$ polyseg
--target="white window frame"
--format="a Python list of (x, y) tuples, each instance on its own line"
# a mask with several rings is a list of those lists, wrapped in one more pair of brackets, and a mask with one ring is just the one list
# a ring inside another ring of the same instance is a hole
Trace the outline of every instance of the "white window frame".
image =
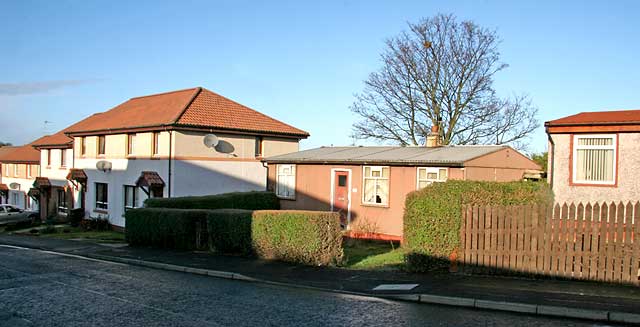
[[(58, 189), (57, 192), (57, 197), (58, 195), (57, 202), (57, 212), (60, 214), (66, 214), (68, 213), (68, 209), (67, 192), (63, 189)], [(61, 192), (64, 196), (65, 201), (62, 203), (62, 207), (60, 204), (60, 198), (59, 196)]]
[(30, 164), (26, 164), (25, 166), (26, 170), (26, 174), (27, 178), (32, 178), (31, 168), (32, 168)]
[[(616, 134), (574, 134), (572, 140), (573, 144), (571, 164), (572, 166), (572, 174), (571, 179), (573, 184), (605, 185), (615, 185), (617, 180), (617, 152), (618, 138)], [(611, 181), (601, 181), (579, 180), (577, 178), (577, 154), (579, 149), (598, 149), (613, 150), (613, 172)], [(590, 138), (612, 138), (612, 145), (578, 145), (578, 139), (587, 139)]]
[[(417, 190), (421, 189), (420, 184), (422, 181), (430, 183), (437, 182), (443, 182), (447, 181), (449, 173), (449, 171), (448, 167), (417, 167), (416, 170), (416, 188)], [(426, 171), (425, 176), (428, 176), (429, 173), (436, 173), (437, 175), (437, 179), (431, 179), (427, 178), (423, 179), (420, 179), (420, 173), (421, 169)], [(446, 175), (447, 175), (443, 180), (440, 175), (440, 170), (443, 169), (447, 171)]]
[(18, 177), (19, 175), (19, 164), (15, 164), (13, 165), (14, 167), (14, 177)]
[(129, 133), (131, 134), (127, 134), (126, 150), (126, 154), (127, 156), (131, 156), (135, 155), (135, 144), (137, 135), (134, 133)]
[[(95, 209), (98, 210), (105, 210), (105, 211), (109, 209), (109, 193), (108, 195), (109, 187), (109, 183), (97, 182), (95, 184), (94, 182), (95, 190)], [(106, 202), (102, 201), (98, 201), (98, 184), (102, 184), (106, 185), (106, 197), (107, 201)], [(97, 206), (99, 205), (104, 206), (104, 208), (100, 207)]]
[[(297, 181), (296, 174), (297, 173), (295, 164), (276, 164), (276, 194), (279, 198), (286, 199), (295, 199), (296, 191), (296, 185)], [(288, 187), (284, 184), (281, 181), (281, 177), (286, 177), (293, 177), (293, 183), (292, 187)], [(290, 174), (287, 175), (281, 172), (281, 167), (283, 170), (287, 167), (291, 168), (290, 169)], [(291, 189), (291, 193), (281, 193), (281, 191), (287, 191), (287, 187)]]
[[(124, 211), (126, 212), (127, 210), (137, 208), (138, 194), (138, 189), (139, 188), (134, 185), (123, 185), (123, 193), (124, 197), (123, 201)], [(128, 206), (127, 203), (127, 188), (132, 188), (133, 190), (133, 202), (132, 206)]]
[(10, 168), (10, 164), (4, 164), (5, 166), (5, 176), (10, 177), (10, 173), (11, 169)]
[(61, 149), (60, 152), (60, 166), (61, 168), (65, 168), (67, 165), (67, 160), (66, 149)]
[[(386, 207), (389, 206), (390, 198), (390, 188), (391, 166), (362, 166), (362, 202), (364, 205), (375, 206), (382, 206)], [(366, 201), (366, 187), (365, 187), (367, 179), (380, 180), (387, 180), (387, 190), (388, 194), (386, 196), (386, 202), (379, 203)], [(366, 177), (366, 168), (370, 168), (373, 175), (373, 171), (380, 171), (380, 177)], [(389, 177), (383, 177), (383, 168), (387, 168), (389, 171)]]

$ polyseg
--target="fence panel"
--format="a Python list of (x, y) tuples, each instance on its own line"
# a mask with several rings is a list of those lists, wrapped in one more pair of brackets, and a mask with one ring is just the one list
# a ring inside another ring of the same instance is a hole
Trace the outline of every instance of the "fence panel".
[(637, 217), (640, 211), (640, 202), (632, 203), (612, 203), (582, 203), (565, 203), (552, 206), (543, 205), (495, 206), (465, 206), (462, 211), (463, 218), (460, 233), (461, 246), (459, 259), (463, 267), (479, 266), (496, 271), (505, 270), (531, 274), (557, 276), (580, 279), (639, 284), (640, 262), (640, 229)]

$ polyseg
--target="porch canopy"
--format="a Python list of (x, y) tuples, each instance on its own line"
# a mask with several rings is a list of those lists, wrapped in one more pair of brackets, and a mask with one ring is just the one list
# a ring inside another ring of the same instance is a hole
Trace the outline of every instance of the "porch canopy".
[(136, 182), (136, 186), (140, 187), (149, 197), (152, 190), (154, 193), (158, 193), (160, 191), (164, 188), (165, 184), (163, 180), (160, 175), (156, 172), (150, 171), (143, 171), (140, 176)]
[(0, 192), (5, 192), (9, 191), (9, 189), (7, 185), (5, 184), (0, 184)]
[(75, 181), (81, 183), (86, 183), (88, 178), (87, 177), (86, 173), (81, 169), (72, 168), (66, 177), (67, 180), (71, 181)]
[(36, 177), (35, 182), (34, 180), (33, 186), (34, 188), (42, 190), (50, 188), (52, 186), (50, 181), (49, 178), (45, 177)]

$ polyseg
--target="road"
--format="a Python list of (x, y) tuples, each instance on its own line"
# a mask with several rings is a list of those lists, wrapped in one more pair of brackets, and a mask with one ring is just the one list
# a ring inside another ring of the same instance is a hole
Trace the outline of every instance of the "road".
[(390, 301), (373, 298), (274, 286), (165, 271), (59, 255), (42, 251), (0, 247), (0, 325), (5, 326), (334, 326), (526, 326), (593, 326), (591, 322), (546, 318), (490, 311), (467, 310), (459, 308)]

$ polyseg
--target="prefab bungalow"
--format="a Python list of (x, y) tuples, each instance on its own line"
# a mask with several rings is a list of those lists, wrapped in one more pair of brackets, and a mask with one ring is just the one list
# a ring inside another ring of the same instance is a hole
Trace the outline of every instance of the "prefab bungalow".
[(549, 170), (548, 179), (558, 202), (585, 202), (636, 201), (640, 198), (640, 184), (637, 177), (640, 158), (640, 110), (584, 112), (546, 122), (545, 126), (549, 142)]
[(393, 147), (389, 146), (325, 147), (265, 158), (268, 168), (268, 189), (278, 194), (282, 209), (325, 210), (337, 211), (341, 213), (343, 225), (355, 237), (362, 237), (392, 240), (401, 240), (403, 232), (403, 215), (405, 198), (408, 193), (436, 182), (443, 182), (450, 179), (488, 181), (521, 181), (527, 172), (540, 170), (539, 165), (509, 146), (474, 146)]

